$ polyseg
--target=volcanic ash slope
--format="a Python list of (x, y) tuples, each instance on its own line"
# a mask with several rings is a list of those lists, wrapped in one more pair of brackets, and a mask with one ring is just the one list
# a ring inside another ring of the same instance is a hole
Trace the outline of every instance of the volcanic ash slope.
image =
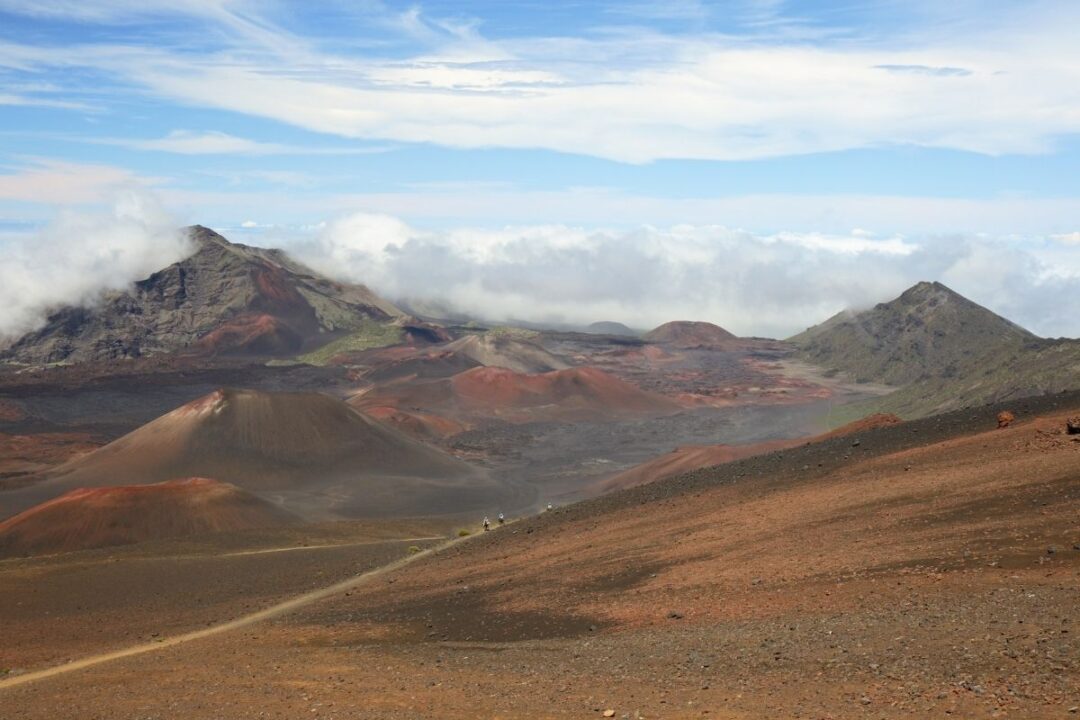
[(495, 481), (465, 463), (362, 414), (336, 398), (316, 393), (275, 393), (222, 389), (181, 407), (94, 452), (63, 465), (42, 482), (19, 493), (0, 495), (0, 507), (14, 494), (16, 510), (77, 488), (150, 483), (192, 476), (211, 477), (226, 481), (313, 518), (441, 514), (526, 505), (530, 494), (506, 481)]
[(300, 521), (296, 516), (231, 484), (205, 478), (188, 478), (147, 485), (102, 487), (77, 489), (36, 506), (0, 523), (0, 556), (64, 552), (217, 532), (289, 525)]

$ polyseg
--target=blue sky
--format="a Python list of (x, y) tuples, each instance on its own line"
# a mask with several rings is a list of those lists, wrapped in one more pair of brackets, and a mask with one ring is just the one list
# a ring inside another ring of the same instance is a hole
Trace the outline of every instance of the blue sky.
[[(899, 240), (951, 259), (958, 245), (1016, 251), (1032, 263), (1024, 281), (1043, 288), (1080, 278), (1080, 106), (1080, 4), (1066, 0), (993, 0), (838, 2), (767, 0), (640, 2), (450, 2), (187, 0), (0, 0), (0, 237), (27, 237), (70, 213), (109, 212), (123, 193), (144, 193), (179, 223), (201, 222), (253, 242), (299, 244), (357, 214), (388, 216), (430, 239), (467, 229), (546, 228), (632, 234), (643, 228), (720, 227), (764, 238), (803, 237), (815, 251), (884, 254)], [(870, 300), (875, 279), (854, 290), (848, 285), (828, 302)], [(980, 270), (958, 275), (956, 259), (945, 268), (977, 295)], [(564, 241), (531, 230), (518, 233), (546, 246)], [(890, 292), (910, 277), (900, 273), (879, 292)], [(1046, 330), (1080, 330), (1064, 321), (1047, 323)]]
[[(43, 222), (56, 206), (101, 201), (116, 184), (140, 184), (162, 193), (177, 210), (210, 223), (308, 224), (356, 205), (378, 212), (380, 197), (393, 194), (392, 211), (415, 223), (601, 222), (591, 214), (595, 194), (662, 201), (724, 199), (763, 195), (835, 198), (832, 227), (810, 227), (814, 217), (739, 210), (732, 224), (756, 230), (842, 230), (876, 220), (870, 197), (1030, 201), (1059, 200), (1060, 216), (990, 215), (997, 227), (979, 227), (981, 212), (959, 211), (940, 220), (939, 231), (1072, 232), (1080, 182), (1080, 69), (1069, 31), (1080, 19), (1076, 3), (953, 2), (828, 3), (751, 0), (717, 3), (547, 2), (246, 2), (242, 0), (0, 2), (0, 172), (21, 189), (1, 191), (0, 209), (7, 224)], [(882, 210), (875, 230), (933, 230)], [(657, 218), (633, 216), (629, 222), (678, 222), (679, 203), (656, 202)], [(473, 195), (472, 211), (447, 212), (462, 191)], [(37, 194), (19, 175), (46, 183)], [(432, 194), (451, 200), (425, 209)]]

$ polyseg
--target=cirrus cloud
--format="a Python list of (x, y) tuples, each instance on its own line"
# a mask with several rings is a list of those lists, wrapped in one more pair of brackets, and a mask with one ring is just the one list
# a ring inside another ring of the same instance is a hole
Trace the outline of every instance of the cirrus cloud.
[[(1003, 9), (987, 22), (946, 38), (927, 29), (913, 34), (816, 37), (813, 42), (766, 35), (735, 36), (704, 31), (678, 34), (626, 27), (568, 37), (543, 35), (486, 38), (479, 23), (430, 19), (416, 7), (398, 19), (420, 46), (394, 56), (326, 49), (319, 38), (288, 31), (264, 18), (251, 2), (206, 1), (183, 4), (173, 11), (159, 2), (140, 12), (132, 3), (112, 3), (104, 18), (123, 18), (125, 13), (182, 13), (216, 28), (196, 53), (136, 44), (90, 44), (73, 48), (0, 44), (0, 63), (34, 72), (49, 68), (76, 68), (175, 102), (265, 118), (344, 138), (434, 144), (458, 148), (536, 148), (642, 164), (661, 159), (746, 160), (892, 145), (913, 145), (998, 155), (1048, 153), (1062, 137), (1080, 132), (1080, 53), (1072, 35), (1080, 15), (1075, 3), (1041, 2), (1037, 12)], [(260, 149), (227, 136), (203, 135), (147, 141), (175, 151), (256, 151)], [(8, 3), (32, 15), (29, 3)]]

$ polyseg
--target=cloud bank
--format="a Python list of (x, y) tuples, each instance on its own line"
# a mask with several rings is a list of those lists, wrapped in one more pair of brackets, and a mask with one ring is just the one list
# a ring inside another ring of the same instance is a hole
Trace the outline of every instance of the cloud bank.
[(1066, 300), (1080, 292), (1080, 254), (1051, 238), (1019, 239), (960, 236), (911, 239), (900, 236), (879, 237), (859, 229), (843, 235), (815, 233), (755, 234), (714, 225), (646, 226), (627, 231), (590, 230), (559, 225), (512, 227), (497, 230), (463, 229), (435, 232), (417, 229), (392, 216), (358, 213), (327, 224), (315, 239), (293, 245), (294, 252), (313, 267), (344, 280), (363, 282), (394, 299), (433, 302), (485, 319), (585, 323), (612, 319), (643, 330), (674, 318), (713, 321), (739, 334), (786, 337), (849, 307), (863, 307), (891, 299), (919, 280), (941, 280), (957, 291), (1040, 334), (1079, 336), (1080, 322)]
[[(287, 235), (285, 230), (249, 224), (244, 242), (285, 248), (316, 269), (341, 280), (365, 283), (389, 298), (453, 310), (491, 321), (522, 320), (582, 324), (611, 319), (643, 330), (673, 319), (707, 320), (743, 335), (786, 337), (847, 308), (860, 308), (891, 299), (919, 280), (940, 280), (967, 297), (1045, 336), (1080, 336), (1080, 322), (1071, 300), (1080, 294), (1080, 256), (1073, 233), (1045, 237), (927, 236), (878, 235), (858, 228), (845, 233), (793, 232), (761, 234), (715, 225), (642, 226), (617, 230), (542, 224), (498, 228), (419, 229), (389, 214), (356, 213)], [(43, 324), (49, 312), (63, 305), (93, 305), (106, 291), (122, 289), (186, 255), (191, 249), (176, 220), (151, 196), (135, 191), (120, 194), (110, 212), (97, 214), (66, 212), (37, 234), (0, 242), (0, 340), (9, 340)]]
[(176, 221), (150, 196), (134, 190), (117, 194), (111, 212), (98, 214), (62, 212), (51, 224), (32, 236), (12, 239), (0, 245), (0, 344), (43, 325), (50, 311), (65, 305), (92, 305), (107, 291), (124, 289), (155, 271), (184, 257), (191, 249), (187, 235), (181, 232)]

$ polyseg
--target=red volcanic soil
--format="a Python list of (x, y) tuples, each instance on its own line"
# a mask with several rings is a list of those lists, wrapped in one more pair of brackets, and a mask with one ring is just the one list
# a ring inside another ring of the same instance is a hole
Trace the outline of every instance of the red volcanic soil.
[(685, 473), (783, 449), (889, 426), (903, 421), (897, 415), (878, 413), (852, 422), (826, 433), (808, 438), (798, 438), (769, 441), (744, 445), (692, 445), (679, 447), (669, 453), (631, 468), (605, 480), (598, 487), (599, 492), (605, 492), (632, 487)]
[[(21, 718), (241, 717), (516, 718), (874, 718), (1066, 718), (1080, 703), (1080, 638), (1076, 625), (1080, 444), (1065, 432), (1065, 420), (1080, 409), (1080, 393), (1027, 401), (1010, 428), (995, 429), (995, 406), (863, 431), (856, 447), (850, 438), (836, 438), (719, 466), (512, 521), (299, 608), (276, 620), (1, 690), (8, 715)], [(69, 564), (63, 570), (92, 579), (115, 563)], [(33, 635), (46, 645), (56, 635), (54, 625)], [(45, 620), (59, 624), (79, 614), (73, 609)], [(186, 594), (174, 606), (187, 610)]]
[(484, 335), (470, 334), (434, 349), (413, 351), (402, 357), (386, 356), (369, 356), (374, 368), (363, 375), (364, 379), (376, 383), (400, 380), (444, 378), (481, 366), (505, 368), (519, 373), (535, 373), (566, 369), (570, 365), (564, 360), (554, 355), (535, 343), (489, 333)]
[(468, 428), (463, 424), (434, 414), (421, 412), (410, 412), (391, 407), (381, 406), (364, 409), (367, 415), (398, 429), (409, 436), (428, 442), (443, 440), (463, 431)]
[(498, 418), (511, 422), (548, 421), (599, 421), (620, 417), (670, 414), (678, 411), (681, 406), (673, 400), (644, 390), (595, 368), (581, 367), (536, 374), (524, 374), (498, 367), (478, 367), (447, 378), (424, 382), (399, 382), (377, 387), (353, 397), (349, 403), (361, 408), (388, 407), (433, 413), (464, 422), (471, 418)]
[(706, 322), (684, 321), (675, 321), (661, 325), (643, 336), (646, 341), (655, 343), (668, 344), (681, 348), (715, 348), (729, 345), (734, 341), (738, 340), (737, 336), (714, 324)]
[(290, 280), (283, 268), (264, 262), (251, 272), (259, 295), (253, 305), (264, 311), (282, 313), (288, 313), (300, 310), (307, 313), (311, 312), (308, 304)]
[(506, 408), (526, 408), (556, 404), (572, 409), (579, 408), (583, 410), (605, 409), (617, 413), (651, 413), (669, 411), (676, 408), (675, 404), (665, 398), (647, 393), (596, 368), (576, 368), (531, 375), (521, 374), (502, 368), (486, 367), (472, 370), (454, 376), (451, 381), (456, 396), (465, 404), (477, 408), (489, 408), (494, 411)]
[(25, 511), (0, 523), (0, 556), (46, 554), (217, 532), (281, 526), (300, 522), (296, 516), (230, 484), (204, 478), (190, 478), (148, 485), (120, 486), (77, 489)]
[(841, 426), (829, 432), (814, 437), (809, 441), (817, 441), (837, 437), (852, 435), (857, 433), (898, 424), (903, 422), (903, 418), (891, 413), (875, 413)]
[(256, 355), (275, 355), (299, 352), (303, 344), (303, 338), (283, 320), (266, 314), (240, 316), (228, 321), (201, 338), (196, 344), (195, 349), (199, 352), (212, 355), (227, 354)]
[[(837, 717), (1064, 717), (1080, 700), (1080, 649), (1074, 623), (1080, 551), (1075, 550), (1080, 444), (1064, 436), (1064, 415), (1050, 418), (1051, 444), (1039, 446), (1040, 428), (1029, 425), (943, 440), (932, 423), (867, 431), (857, 451), (847, 439), (836, 439), (628, 491), (527, 519), (396, 572), (392, 578), (303, 611), (263, 646), (267, 663), (304, 642), (324, 673), (351, 661), (335, 688), (356, 688), (356, 696), (329, 690), (321, 698), (343, 711), (363, 698), (380, 697), (379, 710), (406, 701), (428, 718), (473, 715), (509, 717), (599, 717), (610, 707), (616, 717)], [(363, 669), (371, 657), (390, 677)], [(982, 427), (993, 427), (993, 413), (982, 413)]]
[(43, 433), (28, 435), (15, 435), (0, 433), (0, 489), (21, 484), (26, 476), (96, 450), (102, 443), (88, 433)]
[(796, 439), (770, 441), (744, 445), (695, 445), (681, 446), (669, 453), (628, 469), (601, 482), (597, 488), (600, 493), (633, 487), (671, 477), (697, 469), (711, 467), (743, 458), (774, 451), (800, 444), (805, 441)]
[(338, 399), (317, 393), (277, 393), (224, 389), (210, 394), (169, 413), (102, 448), (59, 467), (39, 483), (0, 500), (24, 508), (76, 488), (144, 484), (181, 477), (210, 476), (264, 496), (287, 499), (289, 509), (316, 518), (401, 514), (416, 515), (456, 512), (502, 502), (517, 508), (525, 501), (510, 481), (494, 480), (457, 459), (354, 410)]

